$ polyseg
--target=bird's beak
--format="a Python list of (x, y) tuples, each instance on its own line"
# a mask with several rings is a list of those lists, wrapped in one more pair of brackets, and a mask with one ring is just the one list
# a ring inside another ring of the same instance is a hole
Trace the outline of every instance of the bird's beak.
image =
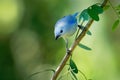
[(55, 38), (56, 41), (60, 36), (61, 35), (57, 35)]

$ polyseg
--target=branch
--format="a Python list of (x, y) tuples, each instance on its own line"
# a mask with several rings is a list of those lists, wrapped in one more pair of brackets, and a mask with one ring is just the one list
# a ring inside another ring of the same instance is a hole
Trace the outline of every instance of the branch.
[(117, 16), (119, 18), (120, 18), (119, 14), (116, 10), (114, 6), (112, 5), (111, 1), (108, 1), (111, 7)]
[[(80, 35), (78, 37), (73, 43), (71, 47), (70, 46), (68, 53), (67, 51), (63, 59), (60, 64), (55, 71), (54, 75), (52, 76), (51, 80), (56, 80), (58, 76), (66, 64), (66, 63), (71, 55), (72, 55), (72, 53), (76, 47), (80, 42), (83, 38), (90, 27), (94, 20), (90, 19), (92, 20), (89, 20), (87, 24), (86, 25), (86, 26), (82, 31)], [(101, 5), (102, 8), (107, 4), (108, 0), (104, 0), (102, 4)]]

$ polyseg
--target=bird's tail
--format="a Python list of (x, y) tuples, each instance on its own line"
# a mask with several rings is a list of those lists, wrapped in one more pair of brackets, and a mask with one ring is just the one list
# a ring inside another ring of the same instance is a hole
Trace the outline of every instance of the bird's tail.
[(75, 17), (80, 13), (78, 12), (77, 12), (72, 15), (74, 17)]

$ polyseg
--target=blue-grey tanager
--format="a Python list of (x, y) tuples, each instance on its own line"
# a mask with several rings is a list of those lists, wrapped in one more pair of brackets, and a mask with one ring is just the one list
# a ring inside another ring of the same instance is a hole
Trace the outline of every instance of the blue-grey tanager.
[(66, 47), (68, 51), (68, 38), (74, 34), (77, 30), (77, 26), (78, 26), (77, 22), (77, 18), (75, 17), (79, 14), (78, 13), (74, 13), (76, 14), (66, 16), (60, 19), (56, 22), (54, 32), (55, 38), (56, 40), (61, 37), (65, 40), (66, 44)]

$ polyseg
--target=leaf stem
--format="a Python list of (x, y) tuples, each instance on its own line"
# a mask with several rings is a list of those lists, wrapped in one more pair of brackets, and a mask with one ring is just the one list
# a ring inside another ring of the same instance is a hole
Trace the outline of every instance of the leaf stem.
[(112, 4), (110, 0), (108, 0), (108, 1), (110, 5), (114, 11), (118, 18), (119, 20), (120, 18), (120, 17), (114, 6)]
[(80, 70), (78, 71), (84, 76), (85, 80), (88, 80), (85, 74)]

